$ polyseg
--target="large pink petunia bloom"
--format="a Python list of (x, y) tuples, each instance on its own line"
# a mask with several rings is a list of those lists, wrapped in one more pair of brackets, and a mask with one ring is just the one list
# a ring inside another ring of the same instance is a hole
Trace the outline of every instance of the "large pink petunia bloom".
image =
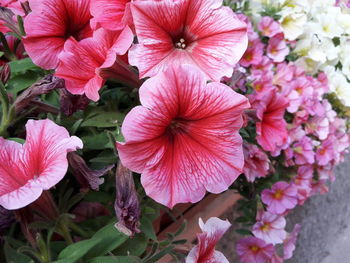
[(186, 65), (179, 67), (172, 67), (154, 77), (147, 80), (141, 87), (139, 92), (142, 105), (134, 108), (126, 117), (122, 126), (122, 132), (125, 138), (125, 143), (117, 143), (120, 158), (124, 166), (135, 172), (142, 173), (141, 182), (147, 194), (157, 201), (171, 208), (177, 203), (188, 202), (197, 202), (203, 198), (206, 190), (213, 193), (219, 193), (225, 191), (241, 173), (244, 163), (242, 148), (242, 139), (238, 132), (242, 125), (242, 112), (250, 106), (247, 99), (223, 84), (214, 82), (207, 84), (205, 75), (192, 66)]
[(274, 184), (271, 190), (265, 189), (262, 193), (261, 198), (263, 203), (267, 205), (267, 210), (272, 213), (279, 215), (290, 209), (292, 209), (297, 205), (298, 201), (297, 194), (297, 188), (293, 184), (289, 184), (286, 182), (281, 181)]
[(90, 6), (90, 0), (31, 0), (30, 5), (32, 12), (24, 19), (24, 25), (26, 33), (26, 37), (23, 39), (26, 51), (35, 64), (45, 69), (53, 69), (57, 67), (58, 63), (58, 56), (64, 48), (64, 44), (69, 37), (73, 37), (78, 41), (83, 39), (92, 35), (92, 31), (90, 27), (90, 23), (91, 15), (89, 10)]
[(13, 141), (6, 140), (0, 137), (0, 204), (7, 209), (16, 209), (24, 207), (39, 198), (43, 190), (47, 190), (54, 186), (63, 178), (66, 173), (68, 168), (67, 153), (83, 147), (82, 142), (79, 138), (74, 136), (70, 137), (66, 129), (47, 119), (37, 121), (29, 120), (26, 125), (27, 136), (26, 141), (23, 145)]
[(231, 225), (226, 219), (225, 221), (215, 217), (212, 217), (204, 224), (201, 218), (199, 220), (199, 225), (203, 233), (197, 234), (198, 244), (194, 247), (192, 249), (189, 253), (186, 259), (186, 263), (229, 263), (226, 257), (220, 252), (215, 250), (215, 247), (217, 243), (228, 229)]
[(254, 237), (246, 237), (248, 238), (243, 238), (238, 241), (236, 248), (237, 253), (239, 256), (240, 260), (244, 263), (265, 263), (269, 261), (273, 256), (275, 250), (272, 244), (268, 244), (266, 243), (262, 240), (258, 238)]
[(90, 10), (93, 17), (91, 20), (91, 23), (94, 28), (98, 28), (100, 26), (106, 29), (111, 30), (122, 30), (125, 26), (129, 24), (129, 20), (132, 20), (130, 10), (130, 4), (131, 0), (91, 0)]
[(256, 123), (257, 140), (264, 150), (272, 152), (276, 150), (276, 147), (281, 145), (285, 143), (288, 137), (287, 126), (284, 116), (285, 110), (288, 105), (288, 101), (281, 95), (276, 93), (274, 90), (270, 90), (259, 96), (259, 99), (253, 97), (252, 104), (253, 108), (255, 108), (257, 112), (257, 117), (261, 120)]
[(233, 67), (241, 58), (247, 47), (247, 35), (245, 23), (238, 19), (230, 8), (222, 6), (222, 0), (181, 0), (177, 1), (169, 0), (161, 1), (137, 1), (131, 3), (131, 11), (139, 44), (132, 47), (129, 53), (129, 60), (131, 65), (137, 66), (140, 72), (140, 78), (154, 76), (159, 72), (163, 71), (170, 65), (175, 65), (190, 64), (205, 73), (207, 78), (216, 81), (220, 81), (220, 78), (224, 76), (230, 77), (233, 72)]
[(116, 59), (127, 52), (133, 41), (133, 34), (129, 27), (125, 27), (122, 31), (111, 31), (101, 28), (95, 31), (92, 37), (84, 39), (79, 42), (72, 37), (67, 40), (64, 46), (64, 50), (59, 56), (60, 63), (56, 71), (56, 76), (65, 79), (66, 87), (72, 94), (84, 94), (90, 99), (94, 101), (98, 101), (99, 97), (98, 92), (105, 82), (102, 74), (105, 69), (114, 73), (115, 77), (123, 80), (128, 78), (131, 72), (127, 70), (128, 65), (119, 59), (119, 62), (124, 64), (124, 66), (116, 63)]
[(273, 214), (269, 212), (261, 212), (258, 217), (257, 220), (252, 229), (253, 235), (263, 240), (267, 243), (276, 244), (283, 243), (283, 242), (287, 235), (287, 232), (285, 231), (286, 221), (284, 217), (282, 216)]

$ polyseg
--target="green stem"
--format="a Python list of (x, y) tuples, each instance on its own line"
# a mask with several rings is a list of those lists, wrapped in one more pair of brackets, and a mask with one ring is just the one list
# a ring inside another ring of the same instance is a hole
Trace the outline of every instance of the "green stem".
[(81, 236), (85, 238), (88, 238), (89, 236), (89, 234), (81, 228), (78, 225), (71, 221), (69, 224), (70, 228), (75, 232)]
[(5, 134), (10, 121), (9, 118), (10, 117), (9, 110), (10, 110), (9, 105), (9, 101), (7, 93), (3, 84), (0, 81), (0, 99), (2, 110), (2, 115), (0, 127), (0, 136), (1, 136)]
[(70, 234), (70, 232), (67, 226), (63, 221), (60, 226), (60, 232), (68, 245), (70, 245), (74, 243)]

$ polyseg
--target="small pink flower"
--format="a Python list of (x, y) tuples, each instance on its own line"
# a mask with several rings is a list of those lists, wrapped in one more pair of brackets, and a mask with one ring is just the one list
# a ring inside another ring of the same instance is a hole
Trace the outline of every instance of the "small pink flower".
[(273, 65), (273, 61), (272, 63), (271, 59), (266, 56), (263, 56), (263, 57), (259, 64), (254, 65), (254, 64), (252, 65), (251, 72), (252, 76), (256, 78), (262, 77), (268, 75), (269, 75), (273, 76), (274, 72), (272, 71)]
[(329, 121), (327, 117), (326, 116), (322, 117), (314, 116), (316, 117), (311, 118), (306, 124), (305, 129), (308, 134), (312, 134), (318, 137), (319, 140), (325, 140), (327, 137), (329, 133)]
[(73, 37), (75, 40), (79, 41), (92, 35), (92, 31), (89, 24), (91, 16), (89, 9), (90, 7), (90, 0), (31, 0), (30, 5), (32, 12), (25, 18), (24, 23), (26, 34), (23, 40), (26, 51), (35, 64), (45, 69), (53, 69), (57, 67), (58, 63), (58, 56), (64, 48), (64, 44), (69, 37)]
[(273, 78), (273, 84), (280, 87), (281, 90), (283, 90), (285, 86), (289, 86), (291, 84), (290, 83), (295, 76), (294, 76), (296, 68), (290, 63), (289, 64), (285, 63), (281, 63), (277, 65), (277, 68), (275, 74)]
[(261, 213), (257, 219), (257, 221), (254, 225), (252, 229), (253, 235), (263, 240), (267, 243), (276, 244), (283, 243), (283, 241), (286, 237), (287, 234), (285, 230), (286, 222), (285, 218), (281, 216), (273, 214), (269, 212), (261, 212)]
[(190, 202), (197, 202), (202, 199), (206, 192), (219, 193), (226, 190), (242, 172), (244, 163), (242, 147), (242, 140), (239, 134), (239, 130), (242, 126), (242, 112), (250, 106), (247, 99), (224, 84), (214, 82), (206, 84), (206, 76), (196, 69), (188, 65), (178, 67), (170, 67), (164, 72), (146, 81), (141, 87), (139, 92), (142, 105), (131, 110), (126, 117), (122, 126), (122, 132), (125, 138), (125, 143), (117, 143), (119, 156), (124, 166), (135, 172), (142, 173), (141, 182), (147, 194), (157, 201), (171, 208), (177, 203)]
[(125, 67), (119, 66), (116, 62), (117, 58), (126, 53), (131, 45), (133, 40), (133, 35), (129, 27), (125, 27), (122, 31), (109, 31), (102, 28), (94, 31), (93, 37), (84, 39), (79, 42), (72, 37), (65, 42), (64, 50), (59, 56), (60, 63), (56, 71), (56, 76), (65, 79), (66, 87), (72, 94), (85, 94), (90, 100), (97, 101), (99, 98), (99, 89), (104, 85), (105, 81), (101, 73), (105, 70), (108, 69), (114, 73), (116, 78), (120, 77), (122, 79), (130, 73), (130, 71), (125, 70)]
[(267, 56), (271, 58), (274, 62), (283, 62), (285, 58), (289, 53), (289, 48), (286, 44), (283, 34), (278, 34), (269, 40), (267, 48)]
[(244, 263), (265, 263), (273, 257), (274, 252), (274, 248), (272, 244), (268, 244), (266, 243), (262, 240), (258, 238), (254, 237), (246, 237), (248, 238), (243, 238), (239, 240), (237, 245), (236, 248), (237, 253), (239, 256), (240, 260)]
[(258, 24), (258, 29), (261, 33), (263, 36), (270, 37), (270, 38), (276, 35), (277, 34), (282, 33), (281, 27), (279, 23), (275, 21), (272, 17), (266, 16), (264, 17), (262, 17)]
[(322, 166), (325, 165), (329, 164), (334, 158), (334, 144), (336, 140), (337, 139), (333, 136), (329, 136), (326, 140), (322, 141), (322, 142), (318, 149), (317, 148), (316, 157), (317, 163)]
[(248, 47), (245, 52), (243, 56), (239, 62), (241, 66), (248, 67), (251, 65), (257, 65), (261, 63), (263, 56), (264, 45), (260, 40), (258, 37), (257, 39), (251, 40), (249, 40)]
[(129, 60), (131, 65), (137, 66), (140, 72), (140, 78), (151, 77), (164, 70), (171, 65), (175, 66), (185, 64), (190, 64), (205, 73), (207, 78), (216, 81), (220, 81), (221, 77), (225, 76), (229, 77), (232, 75), (234, 66), (242, 56), (246, 49), (247, 45), (247, 29), (245, 23), (238, 19), (230, 8), (222, 6), (222, 1), (190, 0), (177, 1), (169, 0), (161, 1), (137, 1), (131, 3), (131, 10), (138, 40), (138, 44), (132, 47), (129, 53)]
[(74, 136), (70, 137), (66, 129), (57, 125), (48, 119), (36, 121), (30, 119), (26, 125), (27, 137), (26, 142), (22, 145), (16, 142), (4, 139), (0, 137), (0, 146), (1, 150), (0, 155), (0, 205), (8, 209), (18, 209), (24, 207), (38, 199), (44, 190), (47, 190), (56, 185), (64, 176), (68, 168), (67, 153), (83, 147), (82, 142), (79, 138)]
[(293, 230), (284, 241), (283, 244), (283, 259), (286, 260), (292, 258), (293, 254), (294, 251), (296, 246), (295, 245), (298, 235), (301, 229), (301, 226), (298, 224), (296, 224)]
[(304, 136), (301, 140), (294, 144), (293, 147), (294, 155), (296, 164), (301, 165), (309, 164), (313, 164), (315, 161), (315, 153), (313, 150), (314, 147), (312, 141), (308, 136)]
[[(23, 9), (21, 5), (21, 3), (27, 1), (25, 0), (0, 0), (0, 6), (3, 7), (7, 8), (11, 11), (12, 11), (14, 15), (12, 18), (13, 22), (15, 22), (17, 25), (16, 19), (17, 21), (17, 15), (24, 16), (25, 14)], [(11, 30), (6, 24), (6, 22), (1, 19), (0, 20), (0, 32), (5, 33), (3, 34), (10, 32)]]
[(261, 95), (259, 99), (257, 98), (253, 98), (252, 103), (253, 108), (257, 110), (257, 115), (261, 122), (256, 122), (257, 140), (264, 150), (269, 151), (275, 151), (277, 146), (285, 143), (287, 139), (288, 135), (286, 124), (284, 117), (285, 110), (288, 105), (288, 101), (274, 91), (270, 90)]
[(267, 155), (260, 149), (255, 145), (251, 144), (245, 143), (243, 148), (244, 152), (245, 163), (244, 166), (243, 171), (246, 177), (249, 182), (253, 182), (257, 178), (265, 177), (268, 173), (269, 169), (269, 159)]
[(310, 165), (306, 165), (308, 166), (300, 166), (298, 169), (297, 177), (296, 175), (293, 179), (293, 183), (297, 189), (298, 204), (301, 205), (310, 197), (312, 190), (312, 179), (314, 170), (312, 166)]
[(263, 203), (267, 205), (268, 211), (275, 214), (282, 214), (286, 211), (294, 208), (297, 204), (297, 188), (293, 184), (289, 184), (285, 182), (281, 181), (274, 184), (271, 190), (265, 189), (262, 193), (261, 197)]
[(197, 235), (198, 243), (199, 244), (192, 248), (188, 255), (186, 259), (186, 263), (229, 263), (226, 257), (220, 252), (215, 250), (215, 247), (217, 243), (228, 229), (231, 225), (227, 220), (225, 221), (215, 217), (212, 217), (204, 224), (201, 218), (199, 220), (199, 225), (203, 233)]

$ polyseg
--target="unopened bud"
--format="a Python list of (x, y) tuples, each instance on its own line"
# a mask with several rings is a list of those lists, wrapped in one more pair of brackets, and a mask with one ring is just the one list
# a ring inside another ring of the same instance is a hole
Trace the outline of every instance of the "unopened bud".
[(60, 111), (67, 116), (70, 116), (74, 113), (79, 110), (83, 110), (89, 105), (90, 101), (85, 95), (74, 95), (65, 89), (61, 89), (60, 92)]
[(99, 170), (93, 170), (88, 167), (84, 159), (77, 154), (72, 152), (72, 153), (67, 154), (69, 163), (73, 171), (73, 174), (82, 187), (83, 188), (89, 188), (89, 187), (94, 190), (98, 190), (100, 185), (104, 182), (104, 178), (100, 178), (109, 171), (115, 166), (113, 165), (108, 166), (103, 169)]
[(11, 75), (11, 72), (10, 67), (7, 62), (6, 64), (3, 65), (0, 70), (0, 78), (1, 82), (5, 85), (9, 79)]
[(115, 226), (121, 232), (131, 237), (140, 232), (139, 227), (140, 213), (141, 215), (139, 202), (136, 191), (132, 173), (130, 170), (125, 167), (119, 162), (117, 169), (116, 176), (116, 191), (115, 210), (118, 221)]

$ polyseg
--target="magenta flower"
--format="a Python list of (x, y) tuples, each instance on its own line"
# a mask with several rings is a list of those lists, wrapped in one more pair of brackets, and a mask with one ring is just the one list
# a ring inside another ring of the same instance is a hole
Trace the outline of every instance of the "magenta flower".
[(262, 193), (261, 198), (263, 203), (267, 205), (268, 211), (274, 214), (278, 214), (279, 215), (290, 209), (292, 209), (296, 206), (298, 201), (297, 196), (297, 188), (293, 184), (289, 184), (285, 182), (281, 181), (276, 183), (272, 186), (271, 190), (265, 189)]
[(133, 40), (133, 35), (129, 27), (125, 27), (123, 31), (109, 31), (101, 28), (93, 32), (93, 37), (83, 39), (79, 42), (72, 37), (67, 40), (64, 46), (64, 51), (60, 53), (59, 58), (60, 62), (56, 72), (56, 76), (65, 79), (66, 87), (72, 94), (85, 94), (90, 100), (97, 101), (99, 98), (99, 90), (104, 85), (105, 81), (103, 77), (103, 71), (106, 70), (113, 72), (116, 79), (127, 79), (131, 72), (126, 69), (127, 68), (116, 63), (117, 57), (125, 54), (131, 45)]
[(164, 72), (146, 81), (140, 88), (140, 98), (142, 105), (134, 108), (126, 117), (122, 126), (122, 132), (125, 138), (125, 143), (117, 143), (120, 158), (124, 166), (135, 172), (142, 173), (141, 182), (147, 194), (157, 201), (169, 207), (182, 202), (196, 202), (202, 199), (206, 190), (213, 193), (219, 193), (225, 191), (242, 172), (244, 161), (242, 146), (242, 140), (238, 132), (242, 125), (242, 112), (250, 106), (245, 97), (235, 92), (226, 85), (219, 83), (212, 83), (206, 84), (206, 76), (190, 65), (180, 67), (171, 67)]
[(106, 29), (111, 30), (121, 30), (129, 24), (129, 20), (132, 20), (131, 16), (129, 2), (130, 4), (131, 0), (91, 0), (90, 10), (93, 17), (91, 20), (91, 23), (94, 28), (98, 28), (100, 26)]
[(285, 110), (288, 105), (288, 101), (282, 96), (278, 94), (273, 90), (269, 90), (263, 94), (259, 95), (259, 99), (254, 97), (252, 100), (252, 106), (257, 110), (257, 117), (261, 120), (256, 123), (257, 140), (264, 150), (269, 151), (275, 151), (277, 147), (285, 143), (288, 137), (288, 134), (284, 117)]
[(174, 0), (165, 0), (161, 1), (139, 1), (131, 3), (131, 10), (139, 44), (135, 45), (129, 52), (129, 60), (131, 65), (137, 66), (140, 72), (140, 78), (151, 77), (164, 70), (170, 65), (175, 65), (190, 64), (205, 73), (207, 79), (218, 81), (224, 76), (230, 77), (233, 72), (233, 66), (239, 61), (247, 47), (247, 36), (245, 23), (238, 19), (230, 8), (222, 6), (222, 0), (209, 1), (201, 0), (194, 1), (190, 0), (172, 1)]
[(260, 149), (255, 145), (251, 144), (245, 143), (243, 148), (244, 152), (244, 154), (245, 162), (243, 170), (244, 174), (249, 182), (253, 182), (257, 178), (265, 177), (268, 173), (269, 169), (269, 159), (267, 155)]
[(304, 136), (302, 139), (293, 145), (294, 156), (295, 158), (295, 163), (299, 165), (312, 164), (315, 162), (315, 154), (313, 150), (313, 146), (312, 141), (309, 136)]
[(289, 48), (286, 44), (283, 33), (275, 35), (272, 39), (271, 37), (270, 40), (269, 40), (266, 52), (267, 52), (267, 56), (271, 58), (274, 62), (283, 62), (285, 58), (289, 53)]
[(68, 168), (67, 153), (83, 147), (82, 141), (78, 138), (74, 136), (70, 137), (66, 129), (57, 125), (48, 119), (36, 121), (30, 119), (26, 125), (27, 137), (26, 142), (22, 145), (16, 142), (4, 139), (0, 137), (0, 148), (2, 149), (0, 153), (0, 204), (7, 209), (18, 209), (26, 206), (39, 198), (43, 190), (47, 190), (56, 185), (64, 176)]
[(329, 136), (326, 140), (322, 141), (322, 142), (319, 148), (317, 149), (316, 156), (317, 163), (322, 166), (325, 165), (329, 164), (334, 158), (335, 157), (334, 150), (334, 144), (336, 141), (336, 140), (335, 136)]
[(199, 220), (199, 225), (203, 233), (197, 235), (198, 243), (199, 244), (192, 248), (188, 255), (186, 259), (186, 263), (229, 263), (225, 256), (220, 252), (215, 250), (215, 247), (217, 243), (228, 229), (231, 225), (227, 220), (225, 221), (215, 217), (212, 217), (204, 224), (201, 218)]
[(284, 241), (283, 246), (283, 259), (286, 260), (292, 258), (292, 256), (296, 246), (295, 245), (298, 235), (301, 229), (301, 226), (298, 224), (296, 224), (293, 230)]
[(252, 229), (254, 236), (263, 240), (267, 243), (276, 244), (283, 243), (283, 241), (286, 237), (287, 236), (287, 232), (285, 231), (286, 221), (284, 217), (270, 213), (271, 212), (262, 212), (257, 219), (257, 221), (254, 225)]
[(240, 260), (244, 263), (265, 263), (273, 257), (274, 253), (274, 248), (272, 244), (268, 244), (266, 243), (262, 240), (258, 238), (254, 237), (246, 237), (248, 238), (243, 238), (239, 240), (237, 245), (236, 248), (237, 253), (239, 256)]
[(262, 17), (258, 24), (258, 29), (261, 33), (263, 36), (270, 37), (270, 38), (280, 33), (282, 33), (282, 30), (280, 24), (273, 19), (274, 18), (267, 16), (263, 16), (265, 17)]
[(90, 27), (90, 0), (31, 0), (30, 5), (32, 12), (24, 19), (24, 25), (26, 33), (26, 37), (23, 39), (26, 51), (35, 64), (45, 69), (53, 69), (57, 67), (58, 63), (58, 56), (64, 48), (64, 44), (69, 37), (73, 37), (75, 40), (79, 41), (92, 35), (92, 31)]

